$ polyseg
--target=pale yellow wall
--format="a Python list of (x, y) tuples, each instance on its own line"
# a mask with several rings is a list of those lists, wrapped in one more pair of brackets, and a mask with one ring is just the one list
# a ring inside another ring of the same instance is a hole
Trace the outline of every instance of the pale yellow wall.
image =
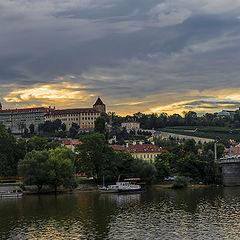
[(157, 156), (158, 155), (161, 153), (131, 153), (134, 158), (142, 159), (148, 161), (152, 161), (150, 160), (154, 161)]
[(125, 122), (121, 124), (122, 128), (126, 128), (126, 130), (139, 130), (140, 128), (140, 123), (136, 122)]
[(79, 125), (80, 127), (80, 129), (93, 129), (94, 127), (94, 123), (96, 119), (96, 118), (100, 116), (100, 113), (79, 113), (77, 114), (71, 114), (51, 115), (47, 115), (45, 119), (46, 120), (53, 121), (57, 119), (60, 119), (62, 123), (64, 123), (66, 126), (67, 132), (71, 127), (73, 122)]

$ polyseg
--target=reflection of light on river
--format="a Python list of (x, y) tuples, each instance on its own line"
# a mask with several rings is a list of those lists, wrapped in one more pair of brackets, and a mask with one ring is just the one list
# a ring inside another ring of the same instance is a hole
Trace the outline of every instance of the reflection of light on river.
[(132, 203), (140, 201), (141, 193), (133, 193), (135, 194), (131, 193), (130, 194), (124, 193), (126, 194), (122, 193), (124, 194), (102, 194), (100, 198), (101, 199), (107, 200), (105, 199), (107, 199), (111, 201), (112, 202), (118, 203), (116, 204), (118, 205), (122, 205), (130, 203)]
[(172, 240), (192, 239), (196, 240), (229, 239), (240, 239), (240, 188), (204, 188), (200, 189), (188, 189), (176, 191), (170, 190), (161, 190), (151, 189), (143, 193), (123, 194), (100, 194), (96, 192), (53, 196), (49, 195), (37, 196), (26, 196), (19, 200), (0, 201), (0, 239), (62, 239), (67, 239), (71, 240), (75, 239), (138, 240), (152, 239), (161, 240)]

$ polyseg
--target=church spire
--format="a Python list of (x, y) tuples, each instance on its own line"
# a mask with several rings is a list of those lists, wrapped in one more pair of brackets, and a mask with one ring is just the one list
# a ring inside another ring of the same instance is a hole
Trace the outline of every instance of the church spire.
[(100, 97), (98, 97), (98, 98), (93, 106), (93, 108), (100, 112), (106, 112), (106, 107), (104, 103), (102, 101)]

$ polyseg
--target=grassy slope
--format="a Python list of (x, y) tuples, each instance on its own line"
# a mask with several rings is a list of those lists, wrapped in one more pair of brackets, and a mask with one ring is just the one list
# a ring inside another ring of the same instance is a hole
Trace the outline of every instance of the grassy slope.
[[(232, 129), (225, 127), (208, 127), (190, 126), (179, 126), (175, 127), (168, 127), (160, 130), (167, 132), (168, 132), (185, 135), (192, 136), (200, 137), (209, 138), (215, 139), (219, 138), (224, 139), (233, 139), (237, 141), (240, 141), (240, 129)], [(193, 132), (189, 132), (189, 130), (194, 130), (197, 129), (197, 131)]]

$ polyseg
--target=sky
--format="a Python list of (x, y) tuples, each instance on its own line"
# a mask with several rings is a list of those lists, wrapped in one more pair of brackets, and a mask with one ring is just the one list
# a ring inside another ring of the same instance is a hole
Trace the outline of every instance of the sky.
[(39, 1), (31, 0), (0, 0), (0, 99), (4, 109), (41, 106), (54, 106), (59, 109), (66, 108), (91, 107), (99, 95), (107, 107), (107, 111), (115, 112), (120, 115), (132, 114), (137, 112), (150, 113), (158, 113), (165, 112), (169, 114), (178, 113), (185, 111), (195, 111), (200, 114), (218, 112), (223, 109), (234, 110), (240, 107), (240, 0), (43, 0)]

